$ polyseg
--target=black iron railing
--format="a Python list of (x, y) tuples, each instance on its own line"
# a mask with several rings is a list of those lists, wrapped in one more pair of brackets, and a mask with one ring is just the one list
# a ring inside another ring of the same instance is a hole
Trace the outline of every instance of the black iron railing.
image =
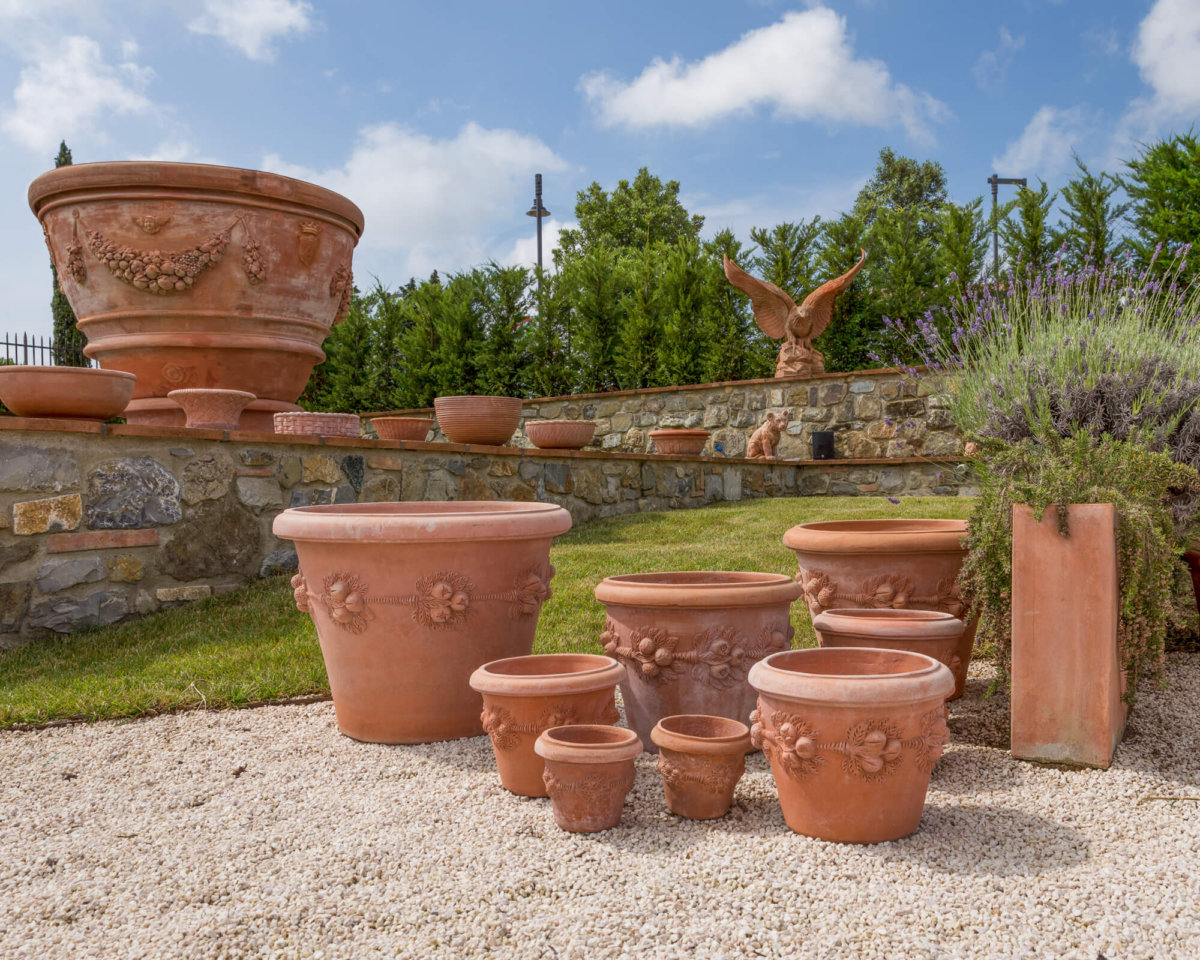
[(82, 344), (74, 348), (56, 349), (52, 338), (43, 335), (17, 334), (0, 334), (0, 363), (11, 363), (25, 365), (46, 365), (93, 366), (93, 362), (82, 354)]

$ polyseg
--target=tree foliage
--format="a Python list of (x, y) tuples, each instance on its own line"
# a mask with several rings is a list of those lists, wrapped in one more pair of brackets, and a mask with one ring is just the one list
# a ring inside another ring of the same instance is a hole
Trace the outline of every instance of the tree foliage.
[(1128, 218), (1133, 231), (1131, 242), (1139, 257), (1145, 264), (1155, 260), (1155, 249), (1161, 245), (1169, 250), (1181, 244), (1197, 244), (1200, 240), (1200, 139), (1191, 131), (1146, 146), (1139, 157), (1127, 161), (1128, 174), (1119, 179), (1130, 201)]
[[(51, 260), (52, 286), (51, 310), (53, 323), (52, 351), (54, 364), (62, 366), (88, 366), (88, 360), (83, 354), (83, 349), (87, 342), (85, 336), (77, 327), (77, 318), (67, 298), (61, 289), (53, 260)], [(73, 163), (72, 153), (63, 140), (54, 162), (56, 169)]]

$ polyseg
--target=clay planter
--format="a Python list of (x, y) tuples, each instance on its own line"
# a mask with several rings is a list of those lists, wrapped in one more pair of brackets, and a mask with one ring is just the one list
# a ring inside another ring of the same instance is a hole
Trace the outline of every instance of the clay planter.
[(29, 205), (42, 223), (60, 283), (89, 342), (83, 351), (107, 369), (125, 370), (138, 376), (134, 398), (125, 414), (129, 422), (183, 424), (182, 411), (165, 397), (170, 390), (195, 387), (244, 390), (258, 396), (242, 419), (293, 407), (315, 365), (325, 359), (321, 346), (332, 325), (344, 318), (350, 304), (352, 253), (364, 226), (361, 210), (343, 196), (308, 183), (265, 172), (200, 164), (141, 162), (81, 163), (46, 172), (30, 184)]
[(500, 446), (508, 444), (520, 421), (523, 401), (518, 398), (490, 396), (467, 396), (436, 397), (434, 403), (438, 425), (448, 440), (455, 443)]
[(635, 781), (634, 759), (642, 752), (642, 743), (632, 731), (614, 726), (598, 725), (574, 725), (548, 729), (539, 735), (534, 746), (536, 753), (545, 760), (544, 782), (551, 800), (554, 820), (561, 829), (572, 832), (589, 833), (610, 829), (619, 823), (625, 798)]
[(274, 430), (275, 434), (326, 436), (341, 436), (355, 438), (361, 437), (361, 419), (354, 414), (311, 412), (286, 412), (274, 414)]
[[(829, 609), (853, 608), (937, 610), (961, 618), (965, 613), (957, 582), (966, 551), (961, 539), (966, 535), (966, 521), (945, 519), (885, 519), (818, 522), (798, 525), (786, 531), (782, 542), (796, 553), (805, 600), (812, 618)], [(950, 664), (955, 680), (954, 700), (963, 693), (978, 620), (973, 618), (966, 625)]]
[(607, 621), (600, 639), (606, 653), (620, 661), (628, 671), (620, 686), (629, 724), (656, 753), (650, 733), (661, 717), (682, 714), (720, 716), (746, 723), (754, 704), (754, 694), (745, 677), (754, 661), (789, 647), (793, 631), (789, 621), (790, 604), (800, 595), (800, 586), (786, 575), (746, 572), (669, 572), (608, 577), (597, 586), (594, 594), (606, 607)]
[(380, 439), (406, 441), (425, 441), (435, 422), (433, 418), (409, 417), (380, 417), (371, 419), (371, 423)]
[(649, 431), (649, 437), (654, 442), (655, 452), (664, 455), (675, 455), (688, 456), (701, 454), (710, 435), (710, 431), (695, 429), (664, 429)]
[(553, 420), (530, 420), (525, 425), (525, 431), (531, 443), (538, 448), (549, 449), (581, 449), (593, 439), (596, 425), (594, 420), (578, 420), (557, 419)]
[(542, 797), (547, 795), (543, 779), (544, 763), (534, 750), (534, 741), (545, 729), (576, 724), (616, 724), (620, 717), (615, 705), (614, 690), (624, 674), (623, 666), (606, 656), (569, 653), (515, 657), (491, 662), (476, 669), (470, 678), (470, 687), (483, 695), (482, 726), (491, 739), (503, 787), (519, 795)]
[(955, 683), (947, 666), (922, 654), (892, 650), (847, 647), (795, 650), (773, 655), (751, 668), (750, 682), (760, 694), (751, 737), (768, 757), (786, 824), (797, 833), (835, 842), (874, 843), (898, 839), (915, 831), (919, 825), (931, 772), (949, 739), (945, 702)]
[(812, 621), (822, 647), (871, 647), (910, 651), (927, 655), (950, 667), (954, 664), (965, 623), (945, 612), (907, 609), (847, 609), (823, 611)]
[(13, 414), (23, 417), (70, 418), (105, 420), (121, 414), (134, 392), (136, 379), (132, 374), (84, 367), (6, 365), (0, 367), (0, 400)]
[(239, 429), (239, 420), (245, 406), (254, 399), (254, 395), (244, 391), (193, 388), (171, 391), (167, 396), (183, 409), (185, 416), (185, 427), (206, 429), (235, 430)]
[(745, 753), (751, 749), (750, 733), (746, 725), (727, 718), (698, 715), (681, 715), (662, 718), (651, 732), (651, 740), (660, 748), (658, 766), (663, 781), (666, 804), (674, 814), (693, 819), (712, 819), (724, 816), (730, 809), (735, 788), (745, 769)]
[(548, 561), (551, 538), (571, 528), (569, 512), (551, 504), (507, 502), (417, 502), (313, 506), (285, 510), (274, 519), (274, 535), (295, 541), (300, 571), (293, 579), (297, 606), (311, 615), (317, 629), (341, 731), (358, 740), (393, 743), (427, 742), (481, 734), (481, 697), (468, 686), (471, 672), (486, 662), (530, 653), (541, 605), (549, 596), (553, 569)]

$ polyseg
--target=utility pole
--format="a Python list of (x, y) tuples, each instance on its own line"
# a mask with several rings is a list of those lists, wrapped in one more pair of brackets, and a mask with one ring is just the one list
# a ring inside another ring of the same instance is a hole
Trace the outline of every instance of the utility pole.
[(994, 173), (986, 180), (990, 184), (993, 206), (992, 218), (993, 246), (993, 273), (998, 276), (998, 229), (997, 218), (998, 188), (1000, 184), (1027, 187), (1027, 178), (1002, 178)]
[(538, 277), (538, 293), (540, 299), (541, 293), (542, 249), (542, 218), (550, 216), (550, 212), (542, 206), (542, 175), (538, 172), (535, 176), (535, 194), (533, 205), (526, 215), (536, 218), (537, 226), (537, 255)]

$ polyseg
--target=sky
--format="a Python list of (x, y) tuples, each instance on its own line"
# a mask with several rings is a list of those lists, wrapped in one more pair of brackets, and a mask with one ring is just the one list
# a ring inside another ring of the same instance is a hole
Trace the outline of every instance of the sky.
[(0, 334), (51, 331), (49, 258), (25, 196), (29, 181), (51, 166), (63, 138), (77, 162), (132, 159), (202, 162), (269, 170), (315, 182), (345, 194), (364, 210), (366, 225), (354, 262), (359, 287), (461, 271), (488, 262), (531, 264), (536, 258), (535, 221), (529, 216), (536, 172), (544, 174), (545, 261), (559, 227), (572, 225), (576, 193), (594, 181), (609, 190), (644, 166), (664, 180), (678, 180), (683, 206), (706, 217), (704, 235), (729, 227), (748, 246), (750, 227), (844, 212), (871, 174), (881, 148), (943, 164), (954, 201), (990, 196), (987, 176), (1043, 178), (1055, 189), (1070, 177), (1076, 153), (1094, 171), (1119, 172), (1140, 145), (1200, 125), (1200, 0), (826, 0), (806, 3), (765, 0), (421, 0), (0, 0), (0, 283), (8, 303)]

